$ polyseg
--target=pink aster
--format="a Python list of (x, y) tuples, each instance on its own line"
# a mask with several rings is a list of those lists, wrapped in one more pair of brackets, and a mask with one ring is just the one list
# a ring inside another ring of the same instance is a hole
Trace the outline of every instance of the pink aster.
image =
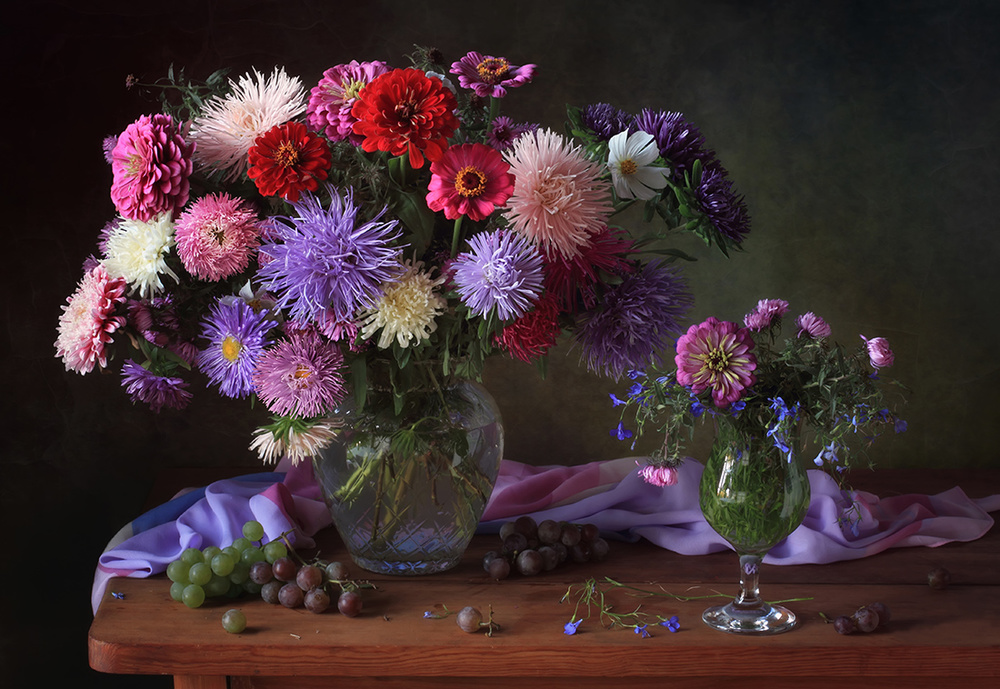
[(676, 468), (664, 466), (646, 465), (638, 471), (639, 476), (647, 483), (659, 487), (673, 486), (678, 482), (678, 473)]
[(443, 211), (447, 219), (454, 220), (462, 216), (468, 216), (470, 220), (478, 222), (490, 216), (497, 206), (502, 206), (510, 196), (514, 187), (514, 176), (509, 173), (510, 167), (496, 150), (484, 144), (473, 143), (450, 146), (441, 157), (430, 166), (431, 176), (425, 201), (432, 211)]
[(880, 368), (889, 367), (894, 364), (894, 354), (887, 339), (882, 337), (877, 337), (869, 339), (862, 335), (861, 339), (865, 342), (871, 365), (876, 369)]
[(787, 313), (789, 306), (788, 302), (780, 299), (761, 299), (758, 303), (754, 310), (744, 317), (744, 325), (748, 328), (755, 331), (762, 331), (772, 326), (776, 320), (780, 318)]
[(610, 183), (602, 178), (603, 170), (595, 161), (590, 160), (581, 148), (573, 145), (562, 136), (548, 129), (542, 129), (522, 135), (505, 155), (515, 179), (514, 192), (508, 200), (508, 209), (505, 214), (513, 229), (539, 245), (547, 255), (559, 254), (568, 259), (579, 255), (593, 235), (603, 230), (610, 213)]
[(473, 51), (468, 53), (460, 60), (452, 64), (450, 73), (458, 75), (460, 86), (474, 91), (477, 96), (484, 98), (490, 97), (501, 98), (505, 96), (508, 89), (518, 87), (530, 82), (537, 65), (529, 64), (519, 66), (513, 65), (505, 58), (486, 55)]
[(329, 140), (333, 142), (347, 140), (359, 146), (364, 138), (353, 133), (353, 125), (356, 119), (350, 112), (360, 90), (376, 77), (387, 72), (392, 68), (382, 61), (364, 62), (353, 60), (349, 63), (338, 65), (325, 71), (317, 86), (313, 87), (307, 108), (307, 122), (313, 130), (324, 133)]
[(693, 325), (677, 340), (675, 362), (677, 368), (676, 379), (681, 385), (689, 387), (696, 396), (710, 388), (714, 403), (719, 408), (725, 408), (731, 403), (740, 399), (744, 391), (756, 381), (754, 373), (757, 365), (756, 358), (752, 352), (754, 345), (749, 330), (734, 323), (709, 317), (705, 322)]
[(112, 341), (112, 334), (126, 323), (125, 315), (115, 315), (116, 307), (125, 301), (126, 279), (110, 277), (103, 265), (98, 264), (84, 275), (76, 290), (68, 299), (59, 320), (58, 335), (55, 345), (58, 357), (62, 358), (68, 371), (84, 374), (93, 370), (95, 365), (104, 368), (107, 364), (106, 345)]
[(239, 273), (246, 269), (259, 242), (261, 227), (256, 214), (243, 200), (225, 193), (207, 195), (191, 204), (179, 217), (175, 229), (177, 252), (186, 270), (195, 277), (203, 280), (218, 281)]
[(328, 414), (344, 397), (346, 390), (342, 371), (344, 362), (343, 355), (337, 345), (326, 340), (313, 330), (290, 330), (288, 338), (263, 353), (258, 361), (253, 383), (258, 395), (270, 411), (279, 415), (295, 415), (302, 418), (310, 418)]
[(120, 135), (111, 153), (113, 178), (111, 197), (119, 213), (125, 218), (146, 222), (163, 213), (179, 211), (187, 202), (190, 188), (188, 179), (193, 169), (192, 156), (195, 146), (180, 135), (178, 126), (168, 114), (143, 115)]
[(820, 317), (811, 312), (808, 312), (799, 316), (796, 320), (796, 324), (798, 327), (797, 337), (801, 337), (803, 334), (812, 339), (820, 339), (829, 336), (832, 331), (830, 326)]

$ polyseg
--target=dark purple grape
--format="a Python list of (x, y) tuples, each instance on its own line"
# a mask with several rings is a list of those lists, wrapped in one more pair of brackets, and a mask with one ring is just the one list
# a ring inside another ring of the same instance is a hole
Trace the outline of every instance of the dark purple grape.
[(569, 556), (569, 549), (560, 541), (555, 543), (550, 546), (556, 551), (560, 565), (567, 560)]
[(480, 611), (475, 608), (470, 606), (465, 606), (456, 616), (456, 622), (460, 629), (466, 632), (471, 633), (479, 631), (482, 620), (482, 615)]
[(560, 538), (560, 542), (562, 543), (568, 548), (578, 544), (581, 540), (581, 533), (578, 526), (571, 524), (565, 524), (562, 528)]
[(287, 582), (282, 585), (278, 594), (279, 602), (284, 606), (288, 608), (296, 608), (302, 606), (304, 601), (304, 592), (298, 585), (293, 582)]
[(249, 573), (249, 579), (256, 584), (263, 585), (273, 580), (273, 570), (272, 565), (265, 560), (256, 562), (251, 565)]
[(335, 561), (327, 564), (325, 568), (325, 573), (327, 578), (332, 581), (343, 581), (350, 578), (350, 572), (348, 566), (341, 562)]
[(569, 548), (569, 558), (576, 563), (584, 563), (590, 561), (590, 544), (581, 541)]
[(303, 603), (306, 609), (313, 613), (319, 614), (325, 612), (329, 607), (331, 603), (331, 599), (328, 593), (322, 587), (318, 587), (312, 589), (305, 593), (304, 599)]
[(275, 578), (283, 582), (289, 582), (294, 581), (298, 570), (298, 565), (289, 557), (280, 557), (272, 565), (273, 574)]
[(600, 533), (599, 529), (596, 525), (589, 523), (580, 526), (581, 538), (584, 542), (591, 542), (599, 537)]
[(280, 589), (284, 586), (284, 583), (276, 579), (273, 579), (262, 586), (260, 594), (263, 600), (268, 603), (276, 605), (280, 603), (279, 594)]
[(592, 560), (597, 561), (602, 561), (607, 558), (610, 550), (610, 547), (607, 541), (603, 537), (598, 537), (590, 542), (590, 555)]
[(298, 569), (295, 579), (296, 583), (304, 592), (309, 591), (323, 584), (323, 570), (314, 565), (305, 565)]
[(872, 610), (878, 615), (879, 623), (881, 625), (887, 624), (891, 618), (891, 614), (887, 605), (881, 602), (875, 602), (868, 605), (867, 607)]
[(935, 590), (942, 590), (947, 589), (951, 581), (951, 573), (946, 569), (942, 567), (939, 567), (928, 573), (928, 583), (929, 587)]
[(536, 521), (530, 516), (521, 516), (516, 519), (514, 523), (514, 531), (523, 534), (529, 541), (537, 538), (537, 534), (538, 526)]
[(543, 544), (548, 545), (554, 544), (560, 540), (562, 529), (561, 525), (553, 519), (546, 519), (538, 524), (537, 532), (539, 541)]
[(497, 580), (502, 580), (508, 578), (511, 572), (511, 566), (509, 561), (506, 558), (498, 557), (491, 560), (487, 570), (490, 577)]
[(515, 532), (504, 538), (502, 552), (507, 555), (512, 556), (527, 548), (528, 544), (527, 538), (522, 534)]
[(495, 559), (502, 557), (500, 553), (495, 550), (491, 550), (484, 554), (482, 562), (484, 570), (488, 572), (489, 571), (491, 562)]
[(560, 564), (559, 555), (556, 549), (548, 545), (542, 545), (537, 552), (542, 556), (543, 570), (546, 571), (550, 571), (556, 568)]
[(357, 591), (343, 591), (338, 598), (337, 606), (340, 613), (348, 617), (354, 617), (360, 614), (363, 606), (362, 597)]
[(514, 522), (506, 522), (500, 526), (499, 534), (500, 540), (503, 541), (510, 535), (516, 531)]
[(873, 632), (879, 625), (879, 616), (875, 611), (868, 607), (863, 607), (854, 612), (852, 617), (859, 631), (866, 633)]
[(543, 562), (542, 555), (536, 550), (527, 549), (520, 552), (517, 557), (516, 563), (516, 567), (519, 573), (526, 576), (533, 576), (539, 574), (543, 569)]
[(833, 622), (835, 630), (840, 634), (845, 635), (852, 634), (858, 630), (854, 620), (850, 617), (842, 615), (835, 618)]

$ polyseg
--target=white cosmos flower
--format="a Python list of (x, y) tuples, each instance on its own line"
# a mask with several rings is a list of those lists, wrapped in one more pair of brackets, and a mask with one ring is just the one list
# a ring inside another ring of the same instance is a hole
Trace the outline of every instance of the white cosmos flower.
[(144, 299), (163, 289), (161, 274), (167, 274), (179, 283), (179, 278), (166, 263), (166, 256), (174, 245), (174, 225), (171, 212), (164, 212), (148, 222), (134, 219), (123, 219), (107, 239), (103, 264), (110, 276), (124, 278)]
[(611, 170), (614, 189), (619, 198), (628, 199), (634, 198), (645, 200), (653, 198), (667, 183), (668, 169), (652, 165), (659, 155), (653, 136), (647, 132), (639, 131), (629, 134), (624, 131), (613, 136), (609, 141), (609, 159), (608, 164)]

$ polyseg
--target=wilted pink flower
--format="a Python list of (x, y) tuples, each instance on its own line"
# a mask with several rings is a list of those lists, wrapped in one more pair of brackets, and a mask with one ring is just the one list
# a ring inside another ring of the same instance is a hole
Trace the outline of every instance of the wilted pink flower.
[(866, 343), (871, 365), (876, 368), (881, 368), (893, 366), (894, 361), (894, 354), (889, 345), (888, 340), (882, 337), (877, 337), (870, 339), (866, 339), (862, 334), (861, 339)]
[(775, 319), (780, 317), (787, 313), (789, 306), (788, 302), (780, 299), (762, 299), (758, 303), (754, 311), (748, 314), (744, 318), (744, 325), (748, 328), (755, 331), (761, 331), (769, 327), (773, 324)]
[(179, 128), (168, 114), (143, 115), (119, 136), (111, 154), (113, 177), (111, 197), (118, 211), (124, 218), (148, 222), (160, 214), (178, 211), (186, 204), (189, 196), (189, 177), (193, 169), (192, 156), (195, 146), (186, 142), (179, 132)]
[(696, 396), (710, 388), (715, 406), (722, 409), (740, 399), (744, 390), (757, 382), (754, 373), (757, 366), (756, 358), (752, 352), (754, 344), (749, 331), (734, 323), (710, 317), (701, 324), (692, 325), (685, 334), (677, 340), (675, 362), (677, 368), (676, 379), (681, 385), (690, 387)]
[(801, 337), (804, 334), (813, 339), (818, 339), (828, 337), (832, 331), (829, 325), (820, 317), (811, 312), (807, 312), (796, 319), (796, 324), (799, 328), (797, 336)]
[(649, 484), (660, 487), (671, 486), (676, 484), (678, 480), (678, 474), (676, 468), (661, 466), (647, 465), (640, 469), (638, 473), (640, 477), (644, 479)]

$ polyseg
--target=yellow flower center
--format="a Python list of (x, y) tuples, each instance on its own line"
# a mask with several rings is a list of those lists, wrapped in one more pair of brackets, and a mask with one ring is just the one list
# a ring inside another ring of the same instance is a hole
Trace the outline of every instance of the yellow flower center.
[(487, 179), (485, 174), (477, 168), (470, 165), (461, 169), (456, 176), (454, 185), (457, 192), (461, 195), (467, 198), (472, 198), (477, 197), (485, 191)]
[(294, 167), (299, 161), (299, 150), (291, 141), (282, 141), (275, 152), (274, 159), (277, 164), (287, 168)]
[(625, 159), (620, 161), (619, 165), (620, 173), (624, 176), (629, 176), (634, 174), (637, 172), (638, 168), (637, 164), (631, 159)]
[(489, 58), (477, 64), (477, 72), (484, 82), (490, 85), (495, 85), (504, 79), (509, 72), (510, 65), (506, 59), (502, 58)]
[(356, 98), (359, 92), (366, 84), (359, 80), (350, 80), (346, 79), (342, 82), (343, 94), (343, 101), (350, 101)]
[(718, 348), (710, 351), (703, 356), (703, 360), (705, 368), (714, 373), (719, 373), (729, 370), (732, 357), (730, 352)]
[(221, 347), (222, 354), (225, 359), (230, 362), (236, 361), (242, 349), (242, 344), (235, 338), (231, 334), (223, 340)]

